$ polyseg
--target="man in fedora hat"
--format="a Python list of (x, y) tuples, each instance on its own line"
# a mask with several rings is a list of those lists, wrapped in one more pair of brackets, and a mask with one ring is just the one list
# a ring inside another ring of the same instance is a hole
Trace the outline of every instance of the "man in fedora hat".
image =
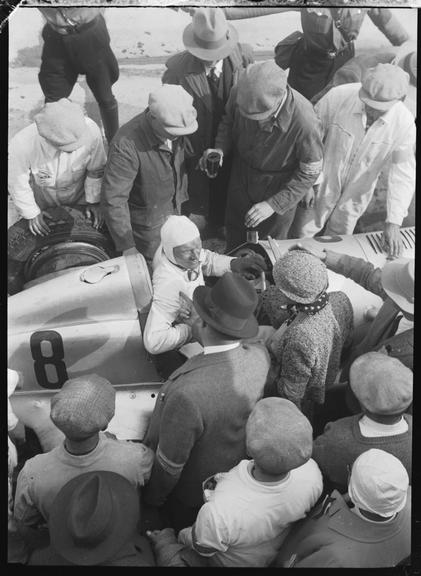
[(197, 336), (204, 348), (203, 353), (190, 359), (173, 373), (163, 386), (158, 396), (144, 442), (156, 451), (151, 477), (145, 492), (145, 501), (152, 506), (160, 506), (164, 504), (172, 525), (177, 531), (192, 524), (202, 503), (202, 482), (215, 473), (227, 471), (246, 457), (245, 434), (246, 421), (255, 404), (262, 396), (269, 365), (268, 354), (264, 346), (256, 343), (242, 343), (242, 339), (255, 337), (259, 329), (254, 313), (258, 300), (255, 290), (243, 277), (227, 271), (212, 287), (200, 286), (194, 290), (193, 301), (199, 318), (195, 326)]
[(383, 245), (391, 257), (398, 257), (402, 251), (402, 241), (400, 237), (400, 228), (415, 191), (415, 151), (416, 129), (413, 115), (403, 103), (409, 84), (409, 74), (395, 64), (379, 64), (365, 72), (362, 81), (333, 88), (317, 102), (315, 108), (322, 125), (324, 148), (323, 152), (324, 160), (321, 180), (315, 195), (314, 206), (297, 213), (293, 228), (295, 238), (314, 235), (323, 229), (324, 235), (352, 234), (359, 218), (366, 210), (372, 197), (381, 172), (389, 169), (386, 202), (386, 217), (383, 233)]
[(232, 86), (236, 84), (240, 73), (253, 60), (252, 49), (249, 45), (238, 43), (238, 33), (232, 25), (227, 23), (222, 8), (207, 7), (195, 9), (192, 21), (185, 29), (183, 35), (184, 51), (169, 58), (166, 64), (167, 68), (162, 78), (163, 83), (180, 84), (193, 98), (193, 102), (198, 114), (198, 129), (190, 138), (194, 154), (187, 162), (189, 200), (186, 206), (187, 212), (209, 218), (209, 224), (217, 228), (224, 226), (226, 196), (231, 163), (231, 159), (226, 157), (215, 178), (208, 178), (205, 173), (196, 169), (203, 150), (213, 147), (217, 127), (222, 117)]
[(9, 142), (8, 189), (19, 215), (28, 222), (28, 227), (32, 234), (44, 236), (51, 232), (47, 222), (49, 207), (61, 206), (85, 205), (85, 215), (93, 219), (93, 224), (96, 229), (102, 224), (103, 220), (99, 204), (101, 184), (106, 162), (106, 155), (99, 127), (93, 120), (85, 116), (81, 107), (66, 98), (45, 104), (41, 111), (35, 115), (34, 122), (17, 133)]
[(101, 201), (104, 209), (106, 222), (118, 250), (123, 252), (136, 249), (145, 257), (149, 265), (160, 242), (160, 228), (170, 214), (179, 214), (182, 204), (187, 198), (187, 178), (185, 168), (185, 156), (186, 144), (184, 136), (194, 133), (197, 129), (196, 111), (193, 105), (193, 98), (180, 86), (164, 85), (149, 95), (148, 107), (119, 129), (110, 147), (101, 192)]
[(66, 482), (84, 472), (103, 470), (120, 473), (136, 488), (143, 486), (150, 475), (153, 459), (152, 451), (143, 444), (116, 440), (103, 433), (106, 429), (115, 412), (115, 390), (109, 381), (95, 374), (69, 379), (51, 400), (50, 418), (64, 436), (60, 444), (48, 452), (37, 455), (27, 461), (18, 476), (14, 509), (14, 517), (23, 534), (30, 540), (36, 531), (32, 529), (48, 522), (53, 500)]
[[(415, 266), (414, 259), (400, 258), (386, 263), (383, 268), (376, 268), (370, 263), (355, 257), (329, 250), (321, 251), (304, 248), (325, 262), (327, 268), (335, 272), (353, 280), (367, 290), (381, 297), (384, 301), (365, 334), (359, 335), (345, 363), (342, 373), (341, 380), (347, 382), (349, 374), (349, 367), (356, 358), (367, 352), (376, 351), (381, 351), (400, 360), (403, 364), (412, 370), (414, 349), (413, 344), (414, 296), (414, 274)], [(303, 248), (302, 244), (297, 246)]]
[(134, 486), (123, 476), (115, 472), (107, 471), (90, 471), (73, 478), (62, 487), (52, 503), (48, 524), (50, 539), (50, 547), (35, 550), (29, 560), (28, 565), (127, 566), (154, 566), (155, 564), (149, 541), (136, 531), (140, 520), (139, 496)]
[[(231, 92), (224, 116), (220, 123), (215, 141), (215, 148), (224, 157), (232, 151), (233, 162), (228, 191), (226, 216), (227, 250), (245, 242), (247, 228), (257, 229), (261, 238), (269, 236), (280, 239), (286, 238), (298, 203), (310, 193), (322, 167), (322, 147), (320, 126), (312, 106), (303, 96), (288, 86), (286, 73), (273, 61), (253, 63), (245, 69)], [(207, 149), (200, 160), (203, 168), (208, 156), (213, 150)]]

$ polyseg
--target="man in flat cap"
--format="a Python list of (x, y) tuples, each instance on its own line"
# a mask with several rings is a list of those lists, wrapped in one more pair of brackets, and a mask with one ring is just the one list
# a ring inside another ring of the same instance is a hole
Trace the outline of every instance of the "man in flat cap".
[(411, 478), (412, 462), (412, 415), (405, 413), (411, 404), (413, 395), (413, 372), (396, 359), (377, 352), (370, 352), (357, 358), (350, 367), (350, 386), (361, 407), (361, 413), (328, 423), (323, 433), (315, 439), (313, 447), (313, 457), (319, 465), (326, 480), (342, 493), (346, 490), (348, 470), (361, 453), (372, 448), (378, 448), (392, 454), (400, 460)]
[(32, 234), (44, 236), (49, 234), (50, 230), (47, 221), (49, 207), (61, 206), (85, 205), (86, 216), (91, 218), (96, 229), (102, 224), (103, 219), (99, 205), (101, 184), (106, 161), (106, 155), (100, 131), (96, 123), (84, 115), (81, 106), (63, 97), (59, 101), (47, 103), (35, 117), (35, 122), (24, 128), (15, 135), (9, 142), (8, 189), (19, 215), (28, 222), (28, 227)]
[[(320, 173), (322, 165), (322, 144), (319, 123), (311, 105), (303, 96), (287, 85), (287, 75), (273, 60), (252, 64), (247, 67), (232, 90), (226, 106), (226, 112), (219, 126), (214, 147), (224, 156), (233, 152), (233, 164), (229, 183), (226, 215), (227, 249), (231, 249), (246, 241), (248, 227), (257, 230), (261, 238), (271, 237), (281, 239), (286, 238), (298, 203), (312, 191), (312, 187)], [(201, 161), (202, 169), (212, 149), (207, 149), (203, 155)]]
[(55, 425), (64, 435), (64, 441), (51, 451), (37, 455), (27, 461), (18, 476), (14, 510), (14, 517), (23, 533), (30, 537), (31, 529), (43, 524), (48, 521), (53, 500), (60, 490), (68, 481), (84, 472), (103, 470), (117, 473), (125, 477), (136, 488), (144, 485), (150, 475), (154, 454), (144, 444), (119, 441), (102, 433), (107, 427), (115, 412), (115, 390), (109, 381), (95, 374), (68, 380), (52, 399), (50, 416)]
[[(198, 113), (198, 130), (189, 138), (195, 154), (186, 161), (188, 177), (188, 195), (187, 212), (192, 215), (198, 225), (207, 223), (220, 232), (224, 224), (226, 196), (231, 164), (231, 158), (226, 158), (216, 177), (212, 179), (196, 167), (204, 149), (213, 147), (217, 128), (224, 112), (224, 107), (228, 99), (232, 86), (236, 84), (241, 71), (253, 61), (252, 48), (248, 45), (239, 43), (236, 29), (226, 22), (223, 10), (219, 8), (208, 7), (195, 9), (191, 24), (187, 25), (183, 33), (183, 40), (185, 51), (170, 57), (166, 64), (166, 70), (162, 78), (163, 83), (180, 84), (193, 98), (193, 103)], [(197, 215), (205, 218), (205, 222), (201, 222)]]
[(146, 504), (162, 507), (169, 517), (170, 525), (177, 531), (192, 524), (202, 503), (202, 483), (210, 476), (218, 472), (226, 472), (246, 456), (245, 427), (247, 419), (257, 401), (262, 397), (269, 365), (268, 353), (262, 344), (243, 342), (241, 340), (257, 336), (258, 326), (254, 313), (258, 300), (256, 290), (240, 275), (227, 272), (211, 287), (198, 286), (193, 293), (193, 302), (199, 317), (193, 329), (204, 349), (203, 353), (191, 358), (171, 374), (159, 393), (144, 442), (156, 452), (151, 477), (144, 493)]
[(411, 489), (408, 475), (402, 463), (394, 456), (380, 449), (372, 448), (362, 453), (353, 464), (349, 480), (347, 493), (341, 494), (335, 489), (303, 521), (296, 524), (282, 545), (275, 564), (279, 567), (310, 568), (376, 568), (393, 567), (401, 563), (409, 564), (411, 549)]
[(123, 252), (136, 249), (144, 256), (149, 265), (160, 242), (160, 230), (167, 217), (172, 214), (180, 214), (181, 205), (187, 198), (187, 177), (185, 167), (185, 150), (190, 148), (184, 137), (197, 131), (196, 110), (193, 106), (193, 98), (180, 86), (165, 84), (149, 95), (149, 104), (147, 108), (119, 129), (110, 147), (101, 192), (101, 202), (104, 209), (106, 223), (115, 243), (116, 249)]
[(413, 115), (402, 102), (408, 90), (409, 76), (400, 66), (386, 63), (378, 65), (366, 71), (361, 83), (347, 84), (333, 88), (316, 104), (315, 109), (321, 121), (324, 145), (322, 178), (315, 195), (314, 206), (305, 210), (297, 211), (296, 219), (292, 228), (292, 237), (312, 236), (323, 230), (324, 235), (352, 234), (359, 218), (365, 211), (373, 195), (380, 173), (388, 168), (388, 186), (386, 200), (386, 218), (383, 234), (384, 248), (391, 257), (398, 257), (402, 250), (400, 228), (415, 191), (415, 147), (416, 131)]

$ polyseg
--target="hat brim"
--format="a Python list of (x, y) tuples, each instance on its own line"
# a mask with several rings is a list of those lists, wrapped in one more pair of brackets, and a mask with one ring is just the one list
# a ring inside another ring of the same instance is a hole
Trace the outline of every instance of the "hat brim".
[(229, 37), (224, 45), (216, 49), (206, 49), (198, 46), (194, 38), (194, 34), (193, 23), (191, 23), (184, 29), (183, 36), (183, 42), (186, 50), (199, 59), (207, 61), (213, 61), (223, 59), (230, 55), (238, 42), (238, 32), (232, 25), (228, 24), (229, 33)]
[(373, 100), (364, 89), (365, 88), (360, 88), (359, 95), (360, 100), (372, 108), (379, 110), (386, 111), (393, 107), (400, 100), (396, 99), (390, 101), (384, 102), (386, 101), (381, 101)]
[[(207, 307), (206, 300), (211, 290), (208, 286), (198, 286), (193, 293), (193, 302), (197, 312), (202, 319), (214, 329), (226, 335), (241, 338), (251, 338), (257, 335), (259, 327), (256, 317), (252, 314), (244, 323), (241, 328), (235, 330), (229, 321), (230, 319), (226, 313), (223, 321), (222, 317), (222, 313), (218, 318), (214, 318), (209, 312)], [(237, 320), (232, 317), (231, 320)]]
[(188, 135), (194, 133), (198, 128), (198, 123), (196, 119), (193, 123), (188, 126), (184, 127), (169, 127), (165, 125), (163, 125), (163, 127), (167, 133), (175, 136), (179, 136)]
[(278, 108), (284, 96), (283, 94), (274, 106), (274, 107), (266, 111), (252, 114), (248, 113), (238, 104), (239, 113), (244, 117), (252, 120), (259, 121), (265, 120), (274, 115)]
[(398, 278), (402, 272), (403, 268), (410, 262), (410, 259), (404, 259), (400, 258), (399, 261), (393, 261), (389, 262), (383, 267), (381, 279), (383, 288), (388, 295), (399, 307), (403, 311), (413, 315), (414, 313), (414, 302), (411, 302), (403, 295), (398, 282)]
[[(99, 545), (92, 548), (80, 547), (76, 546), (73, 539), (68, 530), (67, 521), (72, 494), (79, 485), (81, 475), (76, 476), (65, 485), (56, 496), (50, 514), (48, 522), (51, 544), (60, 555), (68, 561), (78, 565), (92, 565), (107, 561), (115, 556), (131, 537), (139, 517), (139, 504), (136, 491), (127, 489), (128, 480), (116, 473), (100, 471), (100, 474), (107, 474), (111, 492), (119, 494), (117, 514), (110, 533)], [(91, 471), (85, 474), (92, 474)]]

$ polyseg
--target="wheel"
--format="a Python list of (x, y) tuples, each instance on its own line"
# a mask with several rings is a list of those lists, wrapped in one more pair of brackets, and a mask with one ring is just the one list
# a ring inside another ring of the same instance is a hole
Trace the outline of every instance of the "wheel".
[(85, 217), (83, 206), (57, 207), (47, 209), (52, 218), (47, 222), (52, 230), (48, 236), (35, 236), (30, 232), (27, 220), (21, 219), (8, 229), (8, 294), (12, 295), (22, 290), (25, 283), (49, 273), (56, 272), (72, 267), (89, 265), (113, 258), (116, 253), (111, 237), (105, 229), (97, 230), (93, 227), (90, 220)]

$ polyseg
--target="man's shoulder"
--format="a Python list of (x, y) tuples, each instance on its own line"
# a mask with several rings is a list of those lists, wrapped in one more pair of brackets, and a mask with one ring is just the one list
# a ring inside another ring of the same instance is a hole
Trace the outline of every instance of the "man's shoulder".
[(23, 472), (32, 476), (34, 475), (48, 473), (48, 468), (52, 463), (56, 463), (59, 459), (59, 454), (62, 449), (60, 445), (47, 452), (35, 455), (27, 460), (22, 470)]
[(16, 133), (11, 139), (9, 143), (9, 148), (12, 148), (21, 144), (25, 144), (26, 147), (31, 143), (36, 141), (39, 137), (37, 127), (35, 122), (33, 122)]
[(191, 54), (187, 50), (179, 52), (169, 57), (165, 64), (167, 69), (171, 72), (181, 76), (184, 76), (192, 67), (195, 68), (197, 67), (197, 59)]
[(119, 128), (119, 129), (113, 139), (112, 145), (119, 147), (129, 146), (137, 142), (141, 139), (142, 135), (142, 128), (145, 121), (145, 111), (143, 111), (135, 116)]

